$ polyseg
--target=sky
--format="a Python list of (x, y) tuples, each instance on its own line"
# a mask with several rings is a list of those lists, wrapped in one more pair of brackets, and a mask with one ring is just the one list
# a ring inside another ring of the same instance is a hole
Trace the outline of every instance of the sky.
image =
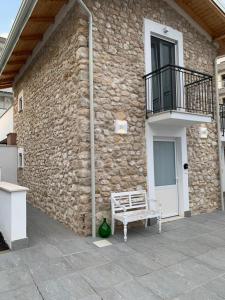
[(225, 10), (225, 0), (214, 0), (217, 4), (218, 5), (224, 10)]
[(21, 2), (21, 0), (0, 0), (0, 36), (7, 37), (8, 34), (11, 28), (15, 18), (20, 6)]

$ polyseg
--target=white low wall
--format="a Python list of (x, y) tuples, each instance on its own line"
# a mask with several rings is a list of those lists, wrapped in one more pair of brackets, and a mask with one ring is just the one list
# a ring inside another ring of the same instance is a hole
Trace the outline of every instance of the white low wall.
[(27, 232), (26, 225), (27, 227), (26, 204), (26, 196), (27, 188), (16, 185), (6, 182), (0, 182), (0, 232), (2, 233), (5, 240), (9, 247), (13, 250), (22, 248), (26, 246), (28, 241), (27, 236)]
[(17, 159), (18, 153), (17, 155), (18, 150), (17, 146), (12, 146), (0, 145), (0, 181), (3, 181), (12, 183), (17, 184), (17, 166), (18, 164)]
[(0, 141), (1, 141), (7, 138), (7, 134), (12, 133), (13, 131), (13, 106), (7, 110), (0, 118)]

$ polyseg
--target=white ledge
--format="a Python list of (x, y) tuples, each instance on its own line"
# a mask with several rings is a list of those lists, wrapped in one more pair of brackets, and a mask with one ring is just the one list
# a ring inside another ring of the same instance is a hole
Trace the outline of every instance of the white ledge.
[(0, 182), (0, 190), (2, 190), (10, 193), (11, 192), (17, 192), (28, 191), (29, 189), (25, 187), (14, 184), (7, 182), (2, 182), (4, 181)]
[(174, 126), (187, 127), (197, 124), (207, 123), (211, 123), (212, 119), (211, 115), (198, 114), (194, 113), (187, 112), (180, 110), (182, 111), (176, 111), (170, 110), (172, 111), (165, 111), (157, 113), (154, 114), (149, 116), (148, 119), (149, 124), (154, 125)]

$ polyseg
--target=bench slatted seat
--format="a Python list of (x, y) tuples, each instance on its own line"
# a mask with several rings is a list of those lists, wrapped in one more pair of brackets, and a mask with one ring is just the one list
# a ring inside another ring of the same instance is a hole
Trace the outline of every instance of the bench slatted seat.
[(147, 220), (153, 218), (157, 218), (157, 222), (159, 227), (159, 234), (161, 231), (161, 213), (160, 209), (158, 210), (154, 209), (150, 209), (149, 204), (147, 198), (146, 191), (129, 191), (131, 192), (111, 193), (112, 220), (112, 234), (114, 234), (115, 228), (115, 220), (122, 222), (124, 226), (124, 237), (125, 243), (127, 240), (127, 224), (131, 222), (142, 220), (146, 220), (145, 225), (147, 228)]

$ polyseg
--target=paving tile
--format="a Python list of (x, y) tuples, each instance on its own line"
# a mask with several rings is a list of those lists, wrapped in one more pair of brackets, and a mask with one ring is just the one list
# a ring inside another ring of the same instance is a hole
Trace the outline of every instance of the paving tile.
[(207, 253), (196, 257), (196, 259), (197, 259), (212, 267), (216, 268), (222, 271), (219, 273), (225, 273), (225, 248), (218, 248), (207, 252)]
[[(202, 219), (201, 220), (201, 216), (195, 216), (198, 218), (193, 217), (192, 219), (191, 217), (191, 222), (194, 224), (200, 224), (204, 226), (207, 230), (212, 231), (220, 230), (220, 229), (225, 227), (225, 223), (223, 221), (219, 220), (214, 220), (214, 219), (212, 220), (208, 219), (204, 218), (206, 219)], [(200, 219), (198, 219), (199, 217)]]
[(151, 273), (155, 270), (162, 268), (162, 265), (154, 261), (151, 257), (152, 256), (146, 256), (148, 255), (137, 253), (123, 257), (118, 257), (116, 262), (115, 263), (119, 265), (126, 270), (126, 271), (135, 276), (140, 276)]
[(156, 271), (150, 274), (140, 277), (136, 278), (136, 279), (139, 283), (145, 287), (150, 289), (153, 293), (164, 299), (172, 299), (178, 296), (186, 291), (186, 292), (193, 288), (194, 288), (193, 284), (184, 278), (166, 269), (161, 269), (163, 270)]
[(182, 253), (187, 256), (192, 257), (194, 257), (205, 253), (213, 249), (212, 247), (206, 244), (200, 242), (202, 241), (197, 238), (193, 239), (191, 239), (184, 241), (178, 241), (166, 240), (169, 242), (165, 243), (164, 242), (164, 246), (174, 250)]
[(114, 289), (105, 289), (107, 290), (102, 290), (97, 293), (99, 294), (101, 299), (104, 300), (124, 300), (124, 298)]
[(20, 266), (22, 266), (24, 264), (22, 260), (19, 255), (18, 256), (16, 252), (5, 252), (0, 254), (0, 271), (6, 270)]
[(98, 253), (103, 256), (113, 261), (118, 259), (118, 257), (123, 257), (129, 255), (136, 252), (135, 251), (135, 250), (130, 247), (125, 243), (116, 243), (118, 244), (113, 244), (113, 245), (101, 248), (97, 248)]
[(29, 271), (26, 267), (22, 266), (14, 268), (12, 268), (8, 270), (1, 271), (0, 274), (0, 293), (12, 290), (13, 289), (18, 289), (26, 285), (34, 284), (33, 283), (33, 281)]
[(181, 227), (174, 230), (169, 231), (165, 232), (162, 233), (163, 236), (169, 239), (179, 241), (184, 241), (199, 236), (199, 235), (208, 233), (208, 229), (203, 226), (204, 225), (198, 224), (193, 224), (191, 223), (186, 226)]
[[(143, 237), (139, 235), (139, 236), (134, 239), (130, 240), (128, 240), (127, 245), (131, 248), (137, 252), (143, 253), (148, 252), (153, 250), (157, 250), (159, 248), (164, 245), (162, 239), (163, 241), (163, 239), (162, 235), (152, 236), (146, 237), (148, 236)], [(166, 240), (169, 245), (170, 241), (168, 239)]]
[(178, 251), (177, 250), (168, 248), (164, 246), (161, 246), (156, 249), (153, 249), (148, 252), (145, 253), (145, 255), (147, 255), (149, 257), (156, 263), (163, 266), (169, 266), (178, 263), (187, 259), (189, 259), (189, 257)]
[(217, 229), (219, 230), (213, 232), (213, 235), (225, 241), (225, 236), (224, 231), (225, 233), (225, 228), (223, 229), (219, 228), (221, 229)]
[(225, 299), (225, 277), (223, 276), (224, 277), (216, 278), (215, 280), (208, 282), (204, 286), (204, 287), (208, 292), (212, 292), (216, 294), (218, 296), (224, 299)]
[(76, 238), (68, 240), (66, 240), (62, 243), (60, 243), (56, 244), (57, 248), (65, 255), (73, 254), (83, 252), (91, 251), (96, 250), (96, 246), (90, 244), (85, 241), (85, 238), (77, 237)]
[(16, 252), (23, 262), (29, 265), (35, 262), (49, 262), (49, 260), (57, 258), (62, 256), (63, 255), (61, 251), (54, 246), (46, 243), (47, 244), (43, 244), (36, 246), (20, 250)]
[(95, 290), (104, 290), (108, 288), (111, 288), (117, 284), (127, 281), (131, 280), (132, 276), (126, 271), (122, 268), (112, 263), (110, 263), (104, 265), (93, 268), (89, 268), (82, 271), (82, 274), (84, 277)]
[(164, 232), (173, 230), (183, 227), (189, 226), (191, 224), (190, 222), (190, 218), (185, 218), (177, 220), (176, 220), (163, 223), (162, 224), (162, 231)]
[(218, 296), (214, 293), (209, 291), (202, 287), (195, 289), (190, 292), (186, 294), (180, 295), (180, 296), (173, 299), (174, 300), (220, 300), (225, 299)]
[(100, 265), (102, 265), (110, 262), (110, 260), (106, 258), (99, 253), (94, 251), (90, 252), (84, 252), (73, 254), (68, 256), (64, 256), (64, 257), (73, 268), (75, 272), (86, 268), (93, 267)]
[(201, 235), (194, 239), (197, 242), (202, 245), (205, 245), (212, 248), (224, 247), (225, 245), (225, 240), (222, 239), (222, 238), (215, 235), (214, 232), (210, 232), (212, 233), (206, 233), (208, 234)]
[(25, 286), (23, 287), (18, 289), (3, 293), (0, 293), (0, 300), (43, 300), (43, 299), (39, 293), (35, 285), (34, 284), (32, 285)]
[(93, 295), (90, 295), (79, 300), (102, 300), (102, 299), (99, 295), (95, 294), (91, 294)]
[(220, 271), (202, 263), (199, 261), (195, 259), (191, 259), (172, 266), (167, 269), (178, 275), (192, 283), (194, 287), (194, 285), (201, 285), (211, 280), (212, 280), (220, 275)]
[(34, 284), (33, 280), (38, 284), (40, 291), (44, 293), (44, 300), (72, 300), (76, 299), (89, 300), (100, 300), (149, 299), (157, 300), (161, 299), (192, 300), (220, 300), (225, 298), (225, 214), (221, 212), (200, 215), (163, 224), (163, 234), (157, 234), (157, 227), (153, 225), (150, 229), (138, 228), (132, 228), (128, 230), (128, 242), (124, 243), (122, 230), (116, 232), (115, 236), (109, 238), (113, 245), (101, 249), (93, 245), (93, 239), (79, 237), (66, 227), (45, 215), (41, 211), (28, 206), (28, 232), (30, 239), (30, 248), (14, 252), (0, 253), (0, 300), (40, 300), (40, 295)]
[(95, 292), (85, 280), (85, 279), (80, 276), (79, 274), (75, 273), (60, 278), (60, 279), (45, 281), (38, 284), (39, 289), (45, 300), (63, 300), (86, 299), (87, 297), (94, 296), (98, 298), (98, 297)]
[(134, 280), (127, 282), (115, 286), (115, 290), (122, 296), (122, 299), (127, 300), (158, 300), (162, 299), (147, 288), (142, 286), (141, 284)]
[(48, 262), (36, 262), (29, 265), (30, 271), (35, 281), (38, 282), (54, 279), (61, 277), (74, 272), (73, 268), (72, 267), (63, 257), (59, 257), (51, 260)]

